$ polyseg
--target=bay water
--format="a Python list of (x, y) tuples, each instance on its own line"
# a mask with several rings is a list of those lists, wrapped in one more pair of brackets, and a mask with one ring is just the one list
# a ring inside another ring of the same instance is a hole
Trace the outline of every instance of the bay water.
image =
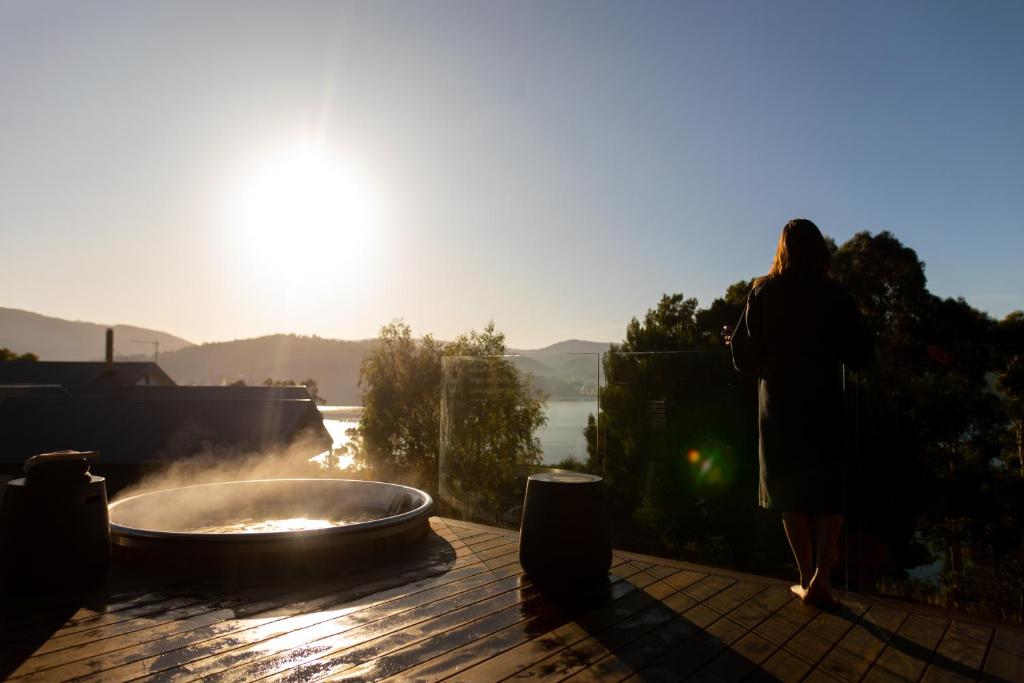
[[(536, 432), (543, 451), (543, 465), (553, 465), (569, 458), (585, 461), (587, 457), (586, 442), (584, 432), (589, 414), (597, 415), (597, 400), (549, 400), (546, 409), (547, 423)], [(363, 410), (362, 406), (320, 406), (323, 422), (332, 439), (334, 450), (342, 448), (350, 441), (347, 431), (358, 426)]]

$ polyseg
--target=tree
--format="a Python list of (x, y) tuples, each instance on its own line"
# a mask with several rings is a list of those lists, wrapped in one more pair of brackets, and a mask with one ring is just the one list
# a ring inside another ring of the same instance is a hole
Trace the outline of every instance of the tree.
[[(286, 387), (300, 386), (304, 387), (312, 400), (318, 405), (325, 405), (327, 401), (319, 393), (318, 383), (313, 378), (308, 378), (299, 383), (291, 379), (285, 380), (275, 380), (268, 377), (262, 383), (263, 386), (288, 386)], [(229, 386), (245, 386), (244, 380), (238, 380)]]
[(447, 502), (460, 508), (464, 514), (498, 524), (517, 523), (523, 491), (517, 480), (522, 472), (541, 463), (543, 453), (535, 431), (546, 423), (544, 395), (533, 388), (530, 378), (521, 374), (505, 355), (504, 334), (497, 332), (492, 321), (479, 333), (474, 331), (459, 337), (444, 349), (444, 379), (441, 397), (442, 494)]
[(458, 504), (463, 514), (499, 522), (510, 492), (515, 486), (518, 468), (539, 464), (541, 453), (535, 430), (544, 423), (544, 399), (505, 356), (504, 336), (490, 322), (482, 332), (472, 331), (445, 345), (428, 336), (416, 340), (407, 324), (398, 320), (381, 329), (379, 345), (365, 358), (360, 377), (364, 410), (359, 429), (357, 459), (378, 477), (424, 487), (443, 502)]
[(714, 300), (708, 308), (697, 310), (695, 317), (698, 338), (700, 347), (706, 349), (726, 349), (725, 336), (731, 334), (741, 314), (753, 284), (753, 280), (735, 282), (728, 287), (724, 296)]
[(367, 354), (361, 366), (359, 384), (362, 390), (363, 415), (359, 427), (359, 449), (356, 455), (357, 460), (374, 471), (374, 476), (390, 481), (399, 481), (422, 487), (437, 494), (438, 442), (440, 431), (440, 402), (442, 345), (429, 335), (417, 340), (412, 337), (411, 327), (401, 321), (394, 321), (380, 330), (378, 346)]
[(641, 320), (633, 318), (627, 326), (625, 340), (604, 356), (600, 422), (590, 419), (584, 432), (588, 445), (588, 468), (604, 477), (617, 536), (638, 549), (657, 548), (697, 558), (740, 565), (751, 535), (750, 506), (741, 504), (740, 495), (754, 496), (752, 463), (756, 461), (756, 402), (751, 382), (736, 375), (721, 338), (722, 327), (735, 325), (750, 284), (738, 283), (709, 310), (700, 310), (697, 301), (682, 294), (665, 295)]
[(997, 385), (1004, 399), (1006, 409), (1011, 421), (1012, 429), (1012, 441), (1020, 474), (1024, 477), (1024, 311), (1014, 311), (1007, 315), (998, 327), (999, 340), (1004, 353), (1003, 368), (998, 376)]
[(883, 344), (907, 345), (921, 340), (925, 313), (930, 295), (927, 290), (924, 266), (913, 249), (905, 246), (887, 230), (875, 235), (865, 232), (857, 233), (835, 252), (833, 264), (835, 273), (857, 300), (870, 328), (883, 338)]
[(299, 383), (305, 387), (311, 398), (317, 405), (324, 405), (328, 402), (319, 393), (319, 387), (317, 381), (311, 378), (308, 378)]
[(11, 361), (38, 361), (39, 359), (37, 355), (30, 352), (19, 354), (5, 347), (0, 347), (0, 362)]
[(888, 572), (898, 576), (903, 569), (928, 560), (915, 538), (921, 538), (944, 563), (944, 599), (951, 605), (988, 601), (984, 588), (971, 579), (982, 558), (992, 556), (991, 531), (1005, 515), (1006, 499), (1002, 496), (1001, 473), (992, 468), (1005, 432), (1005, 415), (986, 378), (999, 363), (991, 345), (996, 323), (962, 299), (936, 297), (927, 290), (924, 266), (914, 251), (886, 231), (874, 236), (860, 232), (836, 251), (836, 272), (859, 302), (878, 338), (878, 365), (858, 383), (860, 467), (855, 489), (860, 494), (855, 509), (864, 532), (882, 539), (890, 555)]
[[(1014, 313), (998, 324), (960, 298), (939, 298), (928, 291), (924, 267), (917, 254), (890, 233), (861, 233), (833, 249), (835, 274), (854, 295), (877, 338), (878, 361), (866, 371), (846, 376), (852, 447), (846, 456), (852, 471), (846, 565), (853, 583), (869, 590), (881, 576), (889, 590), (1020, 619), (1024, 595), (1024, 378), (1024, 313)], [(778, 572), (790, 561), (775, 518), (754, 512), (756, 459), (756, 398), (753, 382), (733, 373), (721, 332), (735, 325), (752, 283), (740, 280), (705, 309), (682, 294), (665, 295), (644, 317), (627, 323), (624, 340), (602, 359), (605, 380), (600, 393), (600, 415), (585, 426), (589, 470), (605, 476), (619, 546), (662, 552), (759, 571)], [(938, 588), (907, 581), (907, 569), (937, 560), (942, 563), (942, 585)]]

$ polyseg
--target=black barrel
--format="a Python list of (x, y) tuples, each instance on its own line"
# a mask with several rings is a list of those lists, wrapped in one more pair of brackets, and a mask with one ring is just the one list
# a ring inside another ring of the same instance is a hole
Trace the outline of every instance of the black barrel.
[(527, 483), (520, 536), (520, 564), (531, 579), (537, 583), (564, 586), (587, 586), (606, 581), (612, 558), (612, 544), (606, 509), (603, 479), (593, 475), (561, 472), (530, 475)]
[(109, 567), (111, 547), (105, 482), (103, 478), (88, 473), (88, 464), (84, 460), (74, 465), (63, 462), (60, 467), (41, 467), (24, 478), (15, 479), (7, 482), (0, 510), (0, 570), (8, 582), (16, 581), (18, 585), (45, 585), (49, 587), (73, 587), (96, 582), (104, 576)]

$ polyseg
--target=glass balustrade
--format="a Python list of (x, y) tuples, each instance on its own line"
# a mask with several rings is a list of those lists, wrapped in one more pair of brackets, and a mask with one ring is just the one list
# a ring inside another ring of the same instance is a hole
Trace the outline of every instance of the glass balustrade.
[[(508, 528), (518, 528), (526, 479), (532, 473), (549, 469), (574, 469), (603, 476), (616, 547), (793, 580), (797, 573), (777, 513), (758, 508), (758, 416), (757, 379), (734, 371), (728, 351), (628, 353), (611, 350), (602, 354), (551, 354), (524, 356), (446, 357), (442, 364), (437, 494), (440, 514)], [(847, 517), (833, 581), (839, 587), (879, 593), (1019, 619), (1024, 608), (1024, 507), (1022, 348), (936, 345), (880, 349), (875, 363), (863, 372), (844, 374), (846, 447), (836, 454), (847, 472), (843, 489), (833, 493), (847, 501)]]

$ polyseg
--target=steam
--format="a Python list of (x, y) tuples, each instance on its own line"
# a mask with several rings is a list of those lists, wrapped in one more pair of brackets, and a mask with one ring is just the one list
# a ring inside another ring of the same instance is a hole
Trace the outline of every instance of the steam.
[(160, 461), (136, 483), (124, 488), (114, 497), (114, 501), (154, 491), (204, 484), (282, 478), (363, 478), (355, 468), (343, 470), (328, 466), (332, 459), (323, 457), (321, 437), (304, 432), (289, 444), (256, 452), (246, 452), (224, 447), (213, 447), (175, 461)]

